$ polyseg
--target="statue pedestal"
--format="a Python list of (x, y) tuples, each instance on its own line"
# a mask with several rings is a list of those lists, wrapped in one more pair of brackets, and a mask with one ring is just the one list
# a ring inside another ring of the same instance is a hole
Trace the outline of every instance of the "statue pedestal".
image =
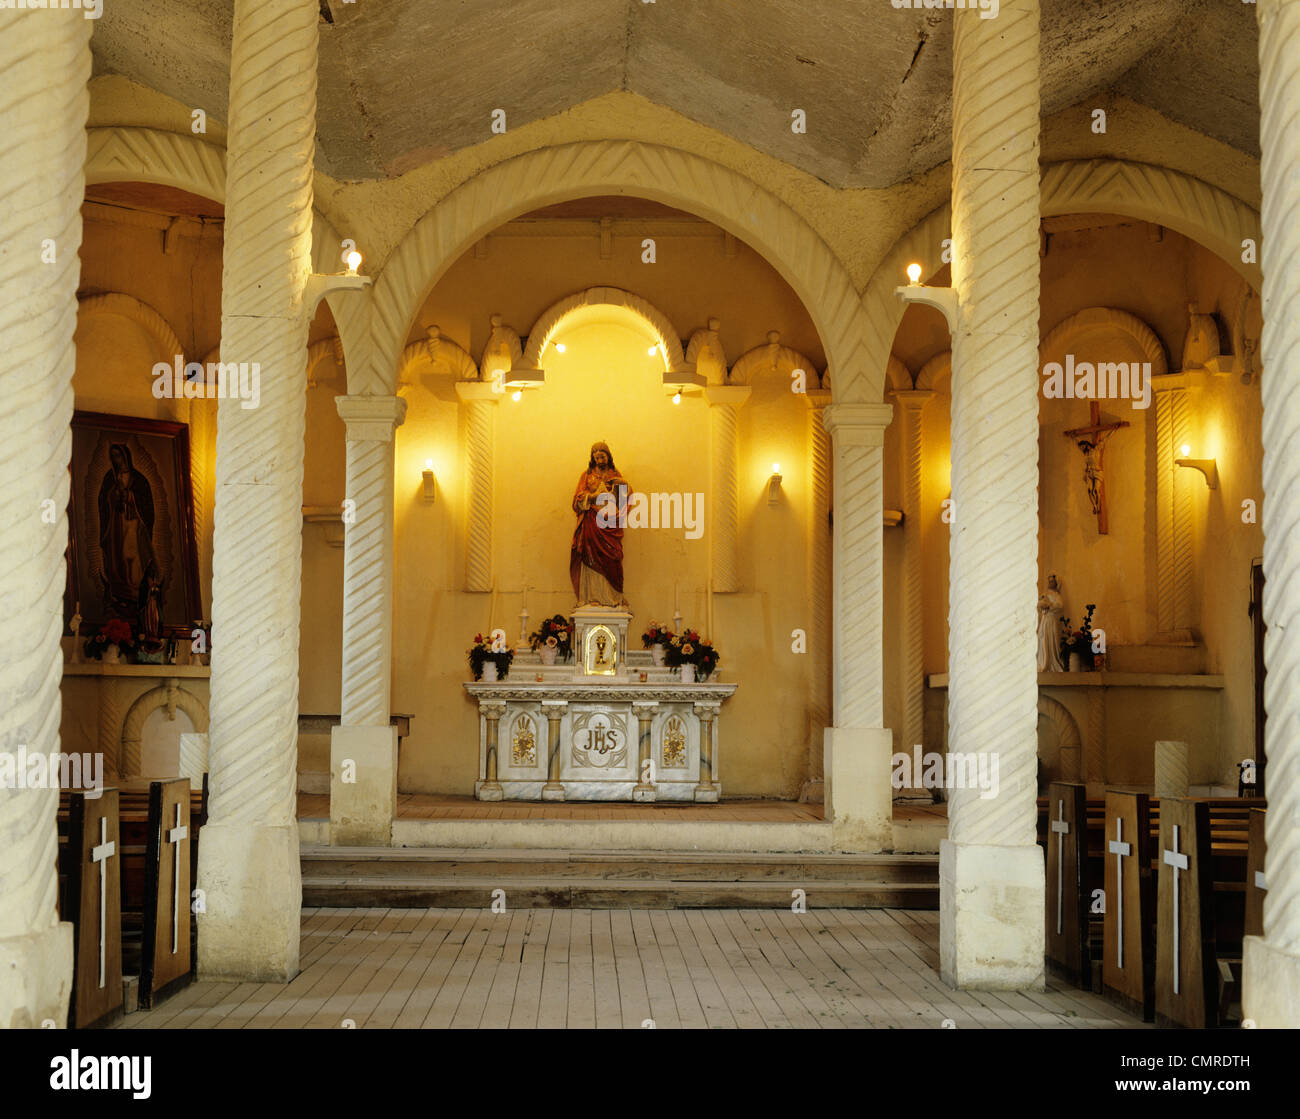
[[(648, 652), (620, 647), (614, 674), (584, 675), (581, 664), (544, 666), (535, 654), (518, 654), (505, 681), (464, 684), (480, 708), (479, 775), (474, 794), (480, 799), (598, 801), (717, 801), (720, 796), (720, 712), (738, 685), (731, 683), (682, 684), (676, 670), (654, 667)], [(548, 764), (553, 732), (556, 736), (554, 768)], [(606, 613), (602, 623), (618, 636)]]

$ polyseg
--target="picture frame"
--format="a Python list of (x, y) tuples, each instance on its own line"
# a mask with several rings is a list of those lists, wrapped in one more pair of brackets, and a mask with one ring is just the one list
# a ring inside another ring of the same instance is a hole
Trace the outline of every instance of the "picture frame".
[(195, 531), (188, 424), (103, 413), (76, 411), (72, 420), (71, 480), (68, 510), (69, 535), (64, 613), (66, 634), (71, 634), (71, 617), (80, 611), (82, 637), (95, 634), (110, 617), (127, 619), (137, 635), (153, 623), (160, 638), (190, 637), (196, 619), (202, 618)]

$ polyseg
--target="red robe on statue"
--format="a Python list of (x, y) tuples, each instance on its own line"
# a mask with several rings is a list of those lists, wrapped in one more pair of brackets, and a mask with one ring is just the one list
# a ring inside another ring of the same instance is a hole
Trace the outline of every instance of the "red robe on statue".
[[(612, 589), (621, 597), (623, 590), (623, 538), (622, 518), (625, 514), (630, 488), (613, 464), (607, 446), (597, 443), (592, 450), (592, 465), (579, 476), (571, 507), (579, 516), (571, 544), (570, 575), (576, 598), (582, 604), (581, 575), (584, 566), (604, 577)], [(608, 465), (596, 465), (596, 453), (602, 449)]]

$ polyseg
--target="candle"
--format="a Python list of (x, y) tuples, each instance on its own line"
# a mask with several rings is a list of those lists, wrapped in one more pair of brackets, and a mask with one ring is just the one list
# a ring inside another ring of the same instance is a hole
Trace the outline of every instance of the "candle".
[(678, 584), (676, 580), (674, 583), (674, 611), (675, 615), (679, 613), (679, 607)]

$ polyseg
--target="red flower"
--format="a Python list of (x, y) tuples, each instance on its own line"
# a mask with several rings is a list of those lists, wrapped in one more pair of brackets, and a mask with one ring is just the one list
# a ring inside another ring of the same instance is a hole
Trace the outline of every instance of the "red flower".
[(109, 644), (124, 644), (131, 640), (132, 635), (130, 624), (121, 619), (111, 619), (104, 624), (102, 631), (102, 635)]

